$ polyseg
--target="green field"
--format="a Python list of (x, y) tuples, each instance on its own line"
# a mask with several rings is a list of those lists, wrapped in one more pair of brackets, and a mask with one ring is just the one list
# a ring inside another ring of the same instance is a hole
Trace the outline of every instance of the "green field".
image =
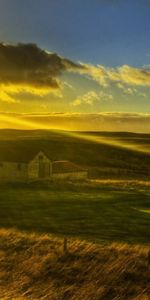
[(137, 243), (150, 243), (150, 214), (146, 212), (150, 209), (150, 191), (149, 187), (129, 187), (105, 186), (98, 185), (96, 186), (74, 184), (63, 186), (63, 184), (46, 186), (0, 186), (0, 228), (16, 228), (20, 230), (26, 230), (32, 232), (36, 232), (51, 233), (99, 241), (115, 241)]
[(33, 131), (13, 130), (0, 130), (0, 158), (4, 153), (8, 152), (17, 160), (23, 154), (33, 153), (33, 157), (38, 151), (43, 150), (52, 161), (57, 160), (69, 160), (82, 166), (88, 168), (90, 179), (119, 180), (125, 180), (120, 186), (111, 184), (106, 186), (101, 183), (92, 186), (92, 184), (79, 184), (55, 183), (43, 186), (37, 183), (36, 185), (0, 186), (0, 227), (9, 228), (16, 228), (24, 230), (72, 236), (91, 240), (106, 241), (118, 241), (138, 243), (150, 243), (150, 187), (137, 185), (133, 187), (132, 185), (126, 186), (125, 182), (131, 179), (136, 181), (143, 180), (150, 181), (150, 135), (148, 134), (101, 132), (79, 132), (49, 131), (37, 130)]

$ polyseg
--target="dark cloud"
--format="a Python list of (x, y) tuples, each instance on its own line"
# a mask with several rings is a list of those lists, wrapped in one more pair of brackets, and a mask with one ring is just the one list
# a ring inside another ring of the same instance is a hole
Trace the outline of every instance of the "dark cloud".
[(41, 49), (35, 44), (22, 44), (12, 45), (8, 44), (0, 43), (0, 84), (26, 84), (38, 88), (58, 88), (59, 86), (57, 78), (63, 72), (67, 70), (81, 69), (81, 66), (67, 59), (61, 57), (55, 53), (50, 53)]

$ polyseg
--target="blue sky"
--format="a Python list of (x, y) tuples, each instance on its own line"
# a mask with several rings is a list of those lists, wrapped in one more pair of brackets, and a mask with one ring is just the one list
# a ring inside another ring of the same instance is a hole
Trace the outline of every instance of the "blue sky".
[(24, 44), (34, 43), (41, 49), (54, 53), (61, 57), (68, 59), (75, 63), (79, 62), (87, 68), (87, 72), (77, 72), (74, 70), (62, 72), (58, 75), (60, 86), (56, 92), (51, 91), (41, 94), (23, 86), (20, 88), (5, 86), (0, 96), (0, 111), (18, 113), (34, 113), (38, 112), (49, 113), (59, 112), (68, 113), (101, 113), (105, 112), (118, 113), (141, 113), (145, 114), (150, 113), (150, 41), (149, 37), (150, 27), (150, 0), (75, 0), (28, 0), (24, 1), (16, 0), (0, 0), (0, 41), (7, 44), (26, 43)]
[(150, 1), (146, 0), (113, 0), (75, 0), (55, 0), (28, 0), (24, 1), (14, 0), (2, 0), (0, 3), (0, 29), (1, 27), (0, 38), (2, 41), (19, 42), (34, 42), (43, 47), (55, 52), (55, 51), (74, 60), (80, 60), (96, 64), (104, 64), (108, 66), (115, 66), (123, 64), (131, 64), (134, 66), (139, 66), (150, 63), (150, 41), (149, 37), (150, 25), (149, 17), (150, 13)]

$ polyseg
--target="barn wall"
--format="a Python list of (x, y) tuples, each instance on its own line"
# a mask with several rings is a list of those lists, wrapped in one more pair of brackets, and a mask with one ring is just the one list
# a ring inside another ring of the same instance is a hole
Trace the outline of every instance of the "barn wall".
[(49, 179), (51, 176), (51, 163), (49, 159), (42, 153), (39, 153), (28, 165), (28, 178), (33, 180), (37, 180), (40, 179), (39, 176), (39, 155), (42, 155), (43, 158), (42, 161), (46, 166), (46, 173), (44, 178), (42, 179)]
[(88, 178), (88, 172), (86, 171), (81, 171), (83, 172), (78, 172), (62, 173), (53, 173), (52, 175), (52, 179), (65, 180), (84, 180)]
[(0, 181), (12, 182), (17, 181), (23, 181), (27, 180), (28, 176), (28, 169), (27, 164), (22, 163), (6, 162), (1, 162), (0, 165)]

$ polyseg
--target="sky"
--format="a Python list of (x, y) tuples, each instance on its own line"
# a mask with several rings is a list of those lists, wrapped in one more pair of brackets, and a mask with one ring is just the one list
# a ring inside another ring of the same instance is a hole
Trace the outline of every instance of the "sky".
[(0, 128), (19, 128), (30, 129), (37, 128), (75, 130), (94, 130), (130, 131), (150, 133), (150, 41), (149, 37), (150, 27), (150, 0), (54, 0), (0, 0)]

